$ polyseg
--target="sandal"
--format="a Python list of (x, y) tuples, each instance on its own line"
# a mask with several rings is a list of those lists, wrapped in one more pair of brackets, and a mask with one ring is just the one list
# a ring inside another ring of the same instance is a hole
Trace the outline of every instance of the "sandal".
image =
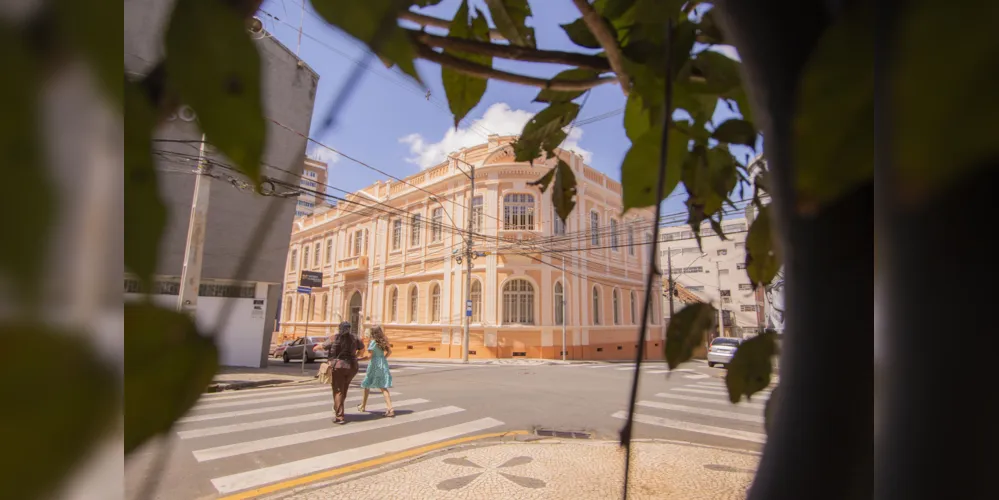
[(341, 419), (334, 419), (333, 422), (335, 424), (342, 425), (346, 423), (345, 419)]
[(366, 412), (365, 407), (362, 405), (357, 405), (356, 409), (360, 412)]
[(386, 417), (394, 417), (395, 415), (394, 410), (392, 409), (390, 409), (386, 411), (384, 415)]

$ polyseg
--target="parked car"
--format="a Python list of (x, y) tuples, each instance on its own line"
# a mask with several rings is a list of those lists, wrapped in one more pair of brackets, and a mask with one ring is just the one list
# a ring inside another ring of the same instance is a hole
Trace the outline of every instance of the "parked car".
[(726, 366), (730, 363), (742, 340), (737, 338), (725, 337), (719, 337), (712, 340), (709, 346), (707, 354), (707, 360), (709, 367), (713, 367), (717, 364)]
[(325, 359), (329, 354), (322, 350), (315, 351), (314, 348), (326, 341), (326, 337), (312, 336), (297, 339), (285, 348), (281, 356), (284, 362), (288, 363), (292, 360), (301, 360), (303, 355), (303, 347), (306, 356), (305, 360), (308, 364), (318, 359)]
[(293, 341), (285, 341), (279, 344), (272, 345), (270, 351), (270, 357), (276, 358), (281, 357), (284, 351)]

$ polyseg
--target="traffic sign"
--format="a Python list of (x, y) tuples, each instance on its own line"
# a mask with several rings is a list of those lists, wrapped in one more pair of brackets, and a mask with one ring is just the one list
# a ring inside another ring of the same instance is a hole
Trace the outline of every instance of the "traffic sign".
[(467, 299), (466, 304), (466, 316), (471, 317), (472, 315), (472, 301)]
[(313, 288), (306, 286), (299, 286), (297, 289), (298, 293), (312, 294), (311, 293), (311, 289)]

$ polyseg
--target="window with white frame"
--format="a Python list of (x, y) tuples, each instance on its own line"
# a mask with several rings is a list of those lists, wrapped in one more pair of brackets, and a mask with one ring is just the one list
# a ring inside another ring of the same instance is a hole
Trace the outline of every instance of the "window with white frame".
[(520, 193), (512, 193), (504, 196), (504, 228), (508, 230), (534, 230), (534, 215), (535, 203), (534, 196), (530, 194)]
[(290, 264), (289, 266), (291, 271), (296, 271), (298, 262), (297, 259), (297, 250), (293, 249), (290, 254)]
[(635, 291), (630, 291), (630, 320), (631, 324), (637, 324), (636, 315), (636, 295)]
[(532, 284), (528, 281), (524, 279), (513, 279), (504, 284), (503, 290), (503, 322), (509, 324), (534, 324), (534, 289)]
[(357, 256), (361, 255), (364, 247), (364, 234), (363, 230), (357, 230), (354, 233), (353, 241), (354, 243), (353, 256)]
[(590, 216), (590, 237), (591, 245), (596, 246), (600, 245), (599, 224), (599, 214), (595, 211), (591, 211)]
[(564, 298), (564, 289), (561, 282), (556, 282), (554, 288), (554, 296), (553, 300), (554, 312), (554, 321), (555, 325), (560, 325), (564, 324), (564, 313), (565, 309)]
[(321, 242), (317, 241), (314, 248), (314, 262), (313, 267), (320, 268), (322, 255), (321, 252)]
[(416, 323), (418, 319), (418, 312), (419, 296), (418, 287), (414, 286), (410, 288), (409, 319), (409, 323)]
[(656, 313), (657, 301), (652, 300), (653, 294), (646, 294), (647, 299), (649, 308), (649, 324), (657, 324), (656, 317)]
[(757, 308), (756, 305), (748, 305), (744, 304), (740, 306), (740, 310), (743, 312), (755, 312)]
[(397, 250), (401, 249), (402, 243), (401, 245), (402, 238), (403, 222), (401, 218), (396, 218), (398, 219), (393, 220), (392, 227), (392, 250)]
[(630, 223), (627, 230), (627, 238), (628, 252), (630, 256), (635, 256), (635, 248), (634, 229)]
[(333, 245), (333, 239), (326, 239), (326, 265), (330, 265), (332, 261)]
[(396, 287), (391, 290), (389, 301), (389, 318), (392, 323), (398, 322), (398, 288)]
[(441, 292), (439, 284), (434, 284), (431, 295), (431, 322), (436, 323), (440, 323), (441, 309)]
[(553, 227), (552, 231), (553, 235), (565, 235), (566, 231), (566, 227), (565, 223), (557, 213), (557, 212), (553, 207), (552, 211), (552, 215)]
[(421, 215), (417, 213), (412, 215), (411, 222), (411, 231), (410, 246), (413, 247), (420, 245), (421, 237), (421, 231), (422, 219)]
[(473, 281), (470, 293), (470, 299), (472, 302), (472, 310), (471, 323), (481, 323), (482, 297), (482, 287), (481, 282), (477, 280), (473, 280)]
[(616, 252), (619, 248), (618, 224), (617, 220), (612, 218), (610, 221), (610, 235), (612, 250)]
[(600, 300), (599, 291), (596, 285), (592, 290), (592, 322), (595, 326), (600, 324)]
[(719, 269), (718, 272), (719, 275), (728, 275), (729, 273), (729, 269)]
[(613, 309), (612, 312), (613, 324), (616, 325), (620, 324), (620, 319), (619, 304), (620, 306), (619, 292), (616, 288), (612, 292), (612, 305)]
[(442, 241), (443, 235), (443, 208), (438, 207), (433, 209), (431, 223), (431, 242), (438, 242)]
[(322, 305), (321, 318), (322, 322), (327, 320), (328, 300), (328, 294), (323, 294)]
[(749, 291), (753, 290), (753, 288), (752, 284), (739, 284), (737, 289), (744, 291)]
[(307, 269), (310, 261), (309, 260), (309, 254), (310, 246), (308, 245), (303, 245), (303, 249), (302, 266), (303, 269)]
[(484, 229), (484, 204), (482, 196), (477, 196), (472, 199), (472, 232), (481, 233)]
[(716, 251), (716, 255), (721, 256), (727, 255), (727, 249), (720, 249)]

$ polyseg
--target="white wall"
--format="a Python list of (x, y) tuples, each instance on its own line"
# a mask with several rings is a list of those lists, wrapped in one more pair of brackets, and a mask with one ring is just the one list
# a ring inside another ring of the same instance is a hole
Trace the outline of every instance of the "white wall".
[[(262, 351), (264, 347), (263, 337), (265, 333), (266, 311), (266, 299), (257, 298), (265, 301), (259, 318), (253, 317), (253, 298), (198, 297), (198, 302), (195, 321), (200, 331), (207, 334), (216, 324), (219, 315), (227, 301), (233, 301), (232, 308), (227, 321), (216, 335), (216, 344), (219, 350), (219, 363), (223, 366), (250, 367), (261, 368)], [(176, 307), (177, 295), (153, 295), (152, 302), (159, 307), (172, 308)], [(125, 301), (139, 300), (142, 296), (138, 294), (125, 294)], [(134, 335), (142, 332), (133, 332)]]

